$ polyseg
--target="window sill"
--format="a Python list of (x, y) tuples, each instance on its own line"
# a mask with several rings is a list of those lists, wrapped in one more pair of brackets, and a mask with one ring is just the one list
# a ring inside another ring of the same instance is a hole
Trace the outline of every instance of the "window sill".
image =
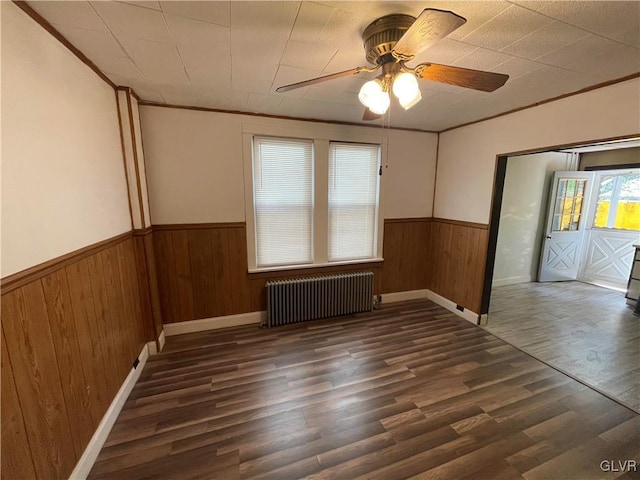
[(334, 262), (318, 263), (312, 264), (290, 265), (286, 266), (264, 267), (249, 269), (247, 273), (251, 274), (264, 273), (286, 271), (302, 270), (319, 269), (329, 267), (335, 267), (356, 265), (365, 265), (377, 263), (381, 263), (385, 260), (382, 258), (368, 258), (368, 259)]

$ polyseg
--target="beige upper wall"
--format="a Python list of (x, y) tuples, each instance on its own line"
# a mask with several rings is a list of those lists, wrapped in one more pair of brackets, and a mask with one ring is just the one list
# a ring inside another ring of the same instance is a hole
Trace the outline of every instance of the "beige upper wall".
[[(227, 222), (245, 222), (243, 155), (243, 133), (253, 133), (302, 138), (320, 138), (357, 141), (379, 141), (383, 139), (381, 129), (268, 118), (263, 117), (147, 106), (141, 106), (142, 128), (151, 207), (152, 224)], [(384, 218), (399, 218), (431, 216), (432, 208), (437, 138), (435, 134), (391, 130), (384, 133), (384, 140), (388, 142), (389, 168), (384, 170)]]
[(1, 276), (6, 276), (130, 230), (130, 219), (114, 90), (67, 49), (11, 2), (1, 2), (2, 16), (2, 233), (1, 237), (2, 261)]
[(637, 134), (640, 132), (640, 79), (634, 79), (500, 117), (446, 132), (440, 135), (440, 141), (434, 216), (451, 219), (483, 223), (489, 223), (496, 155), (520, 151)]

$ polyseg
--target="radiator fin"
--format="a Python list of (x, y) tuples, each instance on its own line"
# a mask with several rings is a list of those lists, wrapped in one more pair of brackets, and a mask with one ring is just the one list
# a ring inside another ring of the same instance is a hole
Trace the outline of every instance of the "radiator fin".
[(267, 326), (269, 327), (366, 311), (373, 310), (373, 272), (364, 271), (351, 273), (317, 276), (285, 280), (270, 281), (266, 283), (267, 295)]

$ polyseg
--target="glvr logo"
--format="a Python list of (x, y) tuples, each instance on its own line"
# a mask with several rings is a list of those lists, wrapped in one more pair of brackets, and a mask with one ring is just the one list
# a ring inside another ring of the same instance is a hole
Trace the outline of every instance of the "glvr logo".
[(600, 463), (600, 467), (603, 472), (622, 472), (637, 471), (637, 464), (635, 460), (604, 460)]

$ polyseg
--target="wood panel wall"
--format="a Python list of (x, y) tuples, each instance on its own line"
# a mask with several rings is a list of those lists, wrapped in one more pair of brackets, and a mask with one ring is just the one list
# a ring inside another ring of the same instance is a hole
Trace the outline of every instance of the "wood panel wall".
[(165, 322), (170, 323), (264, 310), (266, 306), (265, 282), (272, 280), (316, 274), (355, 271), (366, 269), (374, 272), (375, 283), (374, 290), (376, 294), (427, 288), (427, 276), (430, 235), (429, 218), (390, 220), (385, 222), (384, 246), (384, 264), (376, 263), (341, 266), (333, 266), (294, 270), (247, 274), (246, 230), (244, 223), (223, 224), (169, 225), (154, 226), (154, 239), (162, 315)]
[(431, 261), (429, 289), (463, 307), (477, 313), (481, 313), (481, 304), (488, 240), (488, 225), (433, 218), (431, 224), (431, 244), (430, 257)]
[(30, 269), (29, 275), (2, 282), (2, 386), (2, 478), (68, 478), (145, 343), (144, 317), (132, 234), (126, 234), (106, 243), (97, 249), (86, 250), (75, 256), (65, 256), (65, 262), (49, 262), (42, 270)]
[(425, 289), (429, 288), (430, 282), (430, 272), (431, 218), (417, 218), (413, 219), (400, 219), (386, 220), (385, 225), (383, 246), (384, 250), (384, 263), (382, 271), (382, 286), (381, 293), (400, 292)]

